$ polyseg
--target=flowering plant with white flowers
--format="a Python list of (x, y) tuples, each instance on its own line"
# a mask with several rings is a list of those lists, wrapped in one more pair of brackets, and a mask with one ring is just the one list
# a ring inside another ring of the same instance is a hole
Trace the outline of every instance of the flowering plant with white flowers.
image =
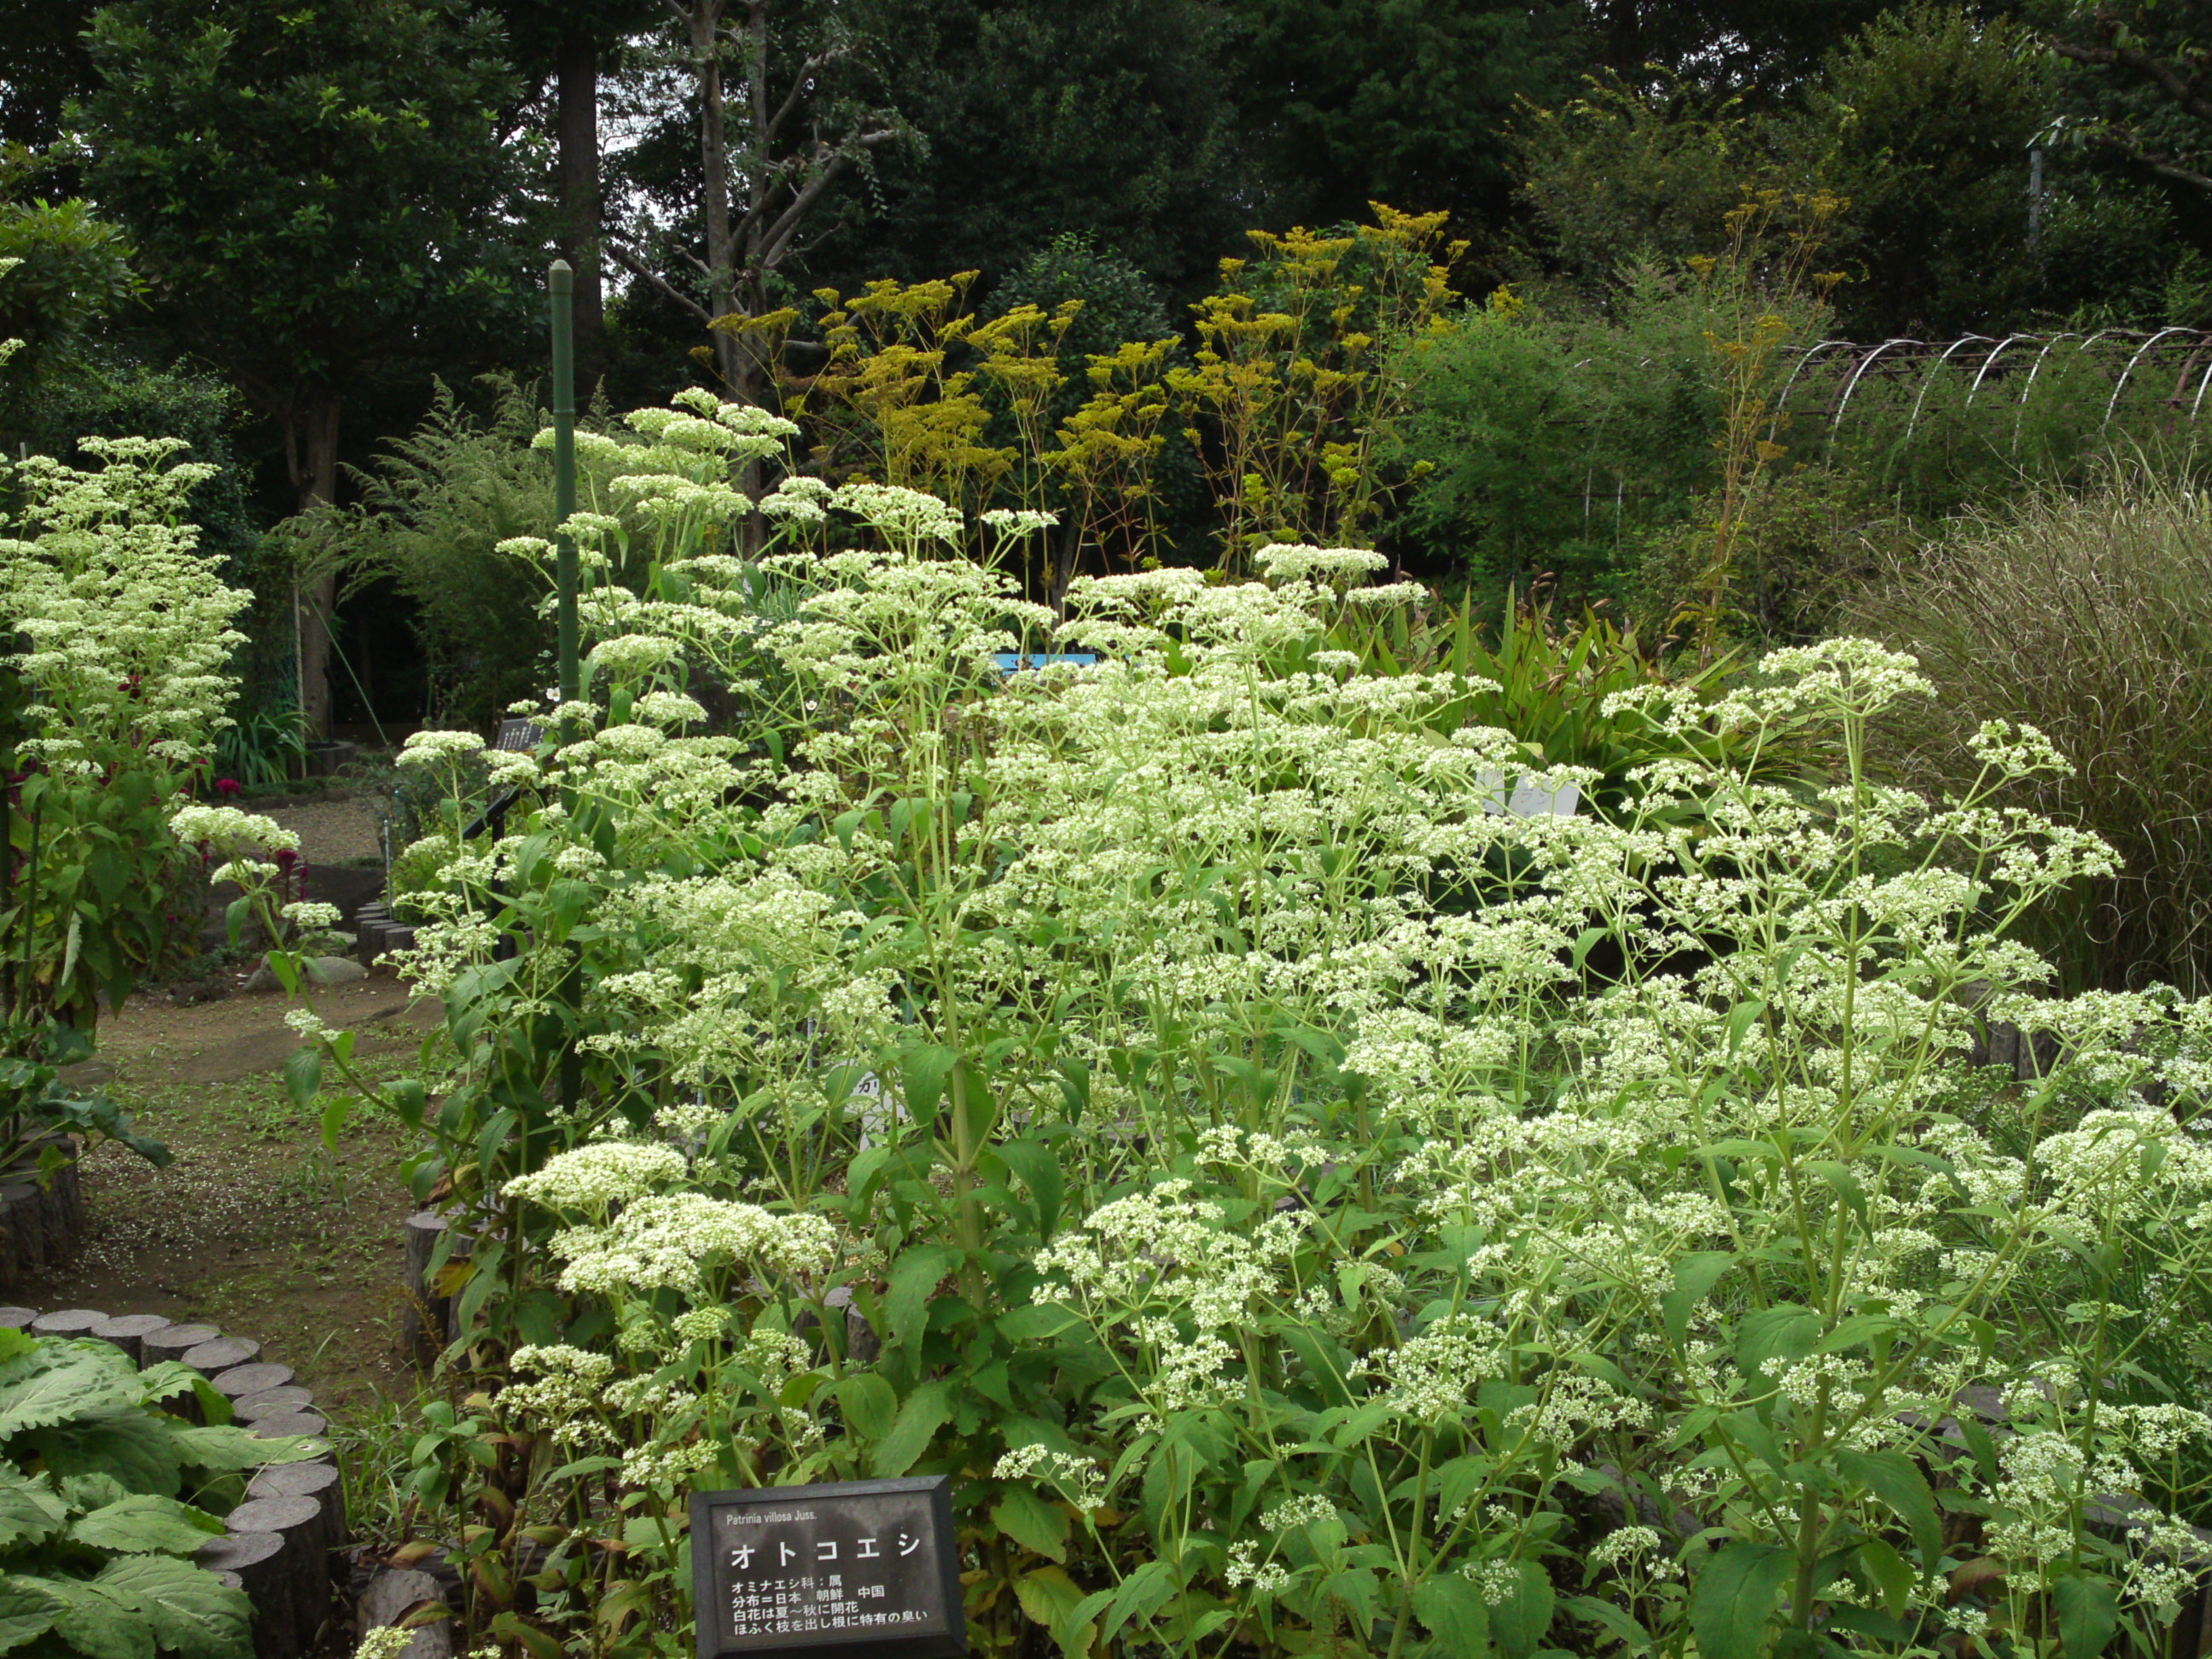
[(198, 529), (185, 520), (190, 489), (213, 469), (173, 459), (183, 443), (173, 440), (86, 439), (82, 446), (103, 463), (90, 471), (33, 455), (9, 469), (16, 506), (0, 526), (0, 626), (9, 694), (9, 836), (21, 869), (0, 909), (0, 928), (20, 969), (4, 982), (9, 1009), (18, 1023), (58, 1018), (89, 1034), (102, 996), (116, 1002), (197, 916), (174, 893), (185, 854), (163, 825), (172, 799), (210, 757), (235, 687), (225, 664), (241, 636), (229, 624), (252, 596), (224, 584), (216, 559), (198, 550)]
[[(1781, 653), (1718, 696), (1642, 684), (1617, 696), (1665, 746), (1601, 811), (1508, 817), (1501, 786), (1589, 781), (1543, 765), (1513, 732), (1444, 719), (1472, 690), (1461, 672), (1376, 674), (1315, 655), (1373, 563), (1356, 550), (1261, 550), (1262, 582), (1221, 586), (1174, 569), (1074, 582), (1065, 620), (1025, 605), (1011, 579), (942, 553), (941, 516), (905, 492), (836, 490), (753, 562), (672, 550), (688, 597), (601, 589), (592, 611), (597, 676), (566, 737), (502, 765), (521, 794), (503, 831), (454, 839), (441, 903), (408, 969), (447, 1003), (442, 1100), (412, 1084), (379, 1097), (426, 1135), (418, 1181), (462, 1208), (474, 1252), (441, 1267), (465, 1323), (453, 1357), (508, 1369), (486, 1419), (507, 1504), (485, 1548), (552, 1538), (536, 1633), (590, 1651), (671, 1651), (685, 1639), (679, 1528), (684, 1487), (944, 1472), (954, 1476), (972, 1638), (987, 1649), (1189, 1655), (1657, 1653), (2149, 1651), (2205, 1565), (2211, 1366), (2180, 1332), (2212, 1312), (2212, 1152), (2200, 1133), (2212, 1008), (2160, 994), (2043, 999), (2046, 966), (2010, 937), (2032, 905), (2111, 859), (2095, 839), (1991, 803), (2021, 770), (2064, 763), (2027, 731), (1991, 729), (1975, 788), (1929, 802), (1867, 775), (1866, 729), (1925, 693), (1911, 662), (1857, 641)], [(1971, 1062), (1984, 1018), (2034, 1024), (2061, 1046), (2049, 1076), (2003, 1086)], [(1821, 778), (1774, 777), (1735, 758), (1792, 744), (1839, 758)], [(1096, 659), (1006, 675), (998, 662), (1041, 637)]]

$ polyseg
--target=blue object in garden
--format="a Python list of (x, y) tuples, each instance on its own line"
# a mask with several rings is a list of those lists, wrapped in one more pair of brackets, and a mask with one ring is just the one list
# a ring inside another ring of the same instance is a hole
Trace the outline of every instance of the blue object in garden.
[(1066, 665), (1085, 666), (1094, 665), (1098, 659), (1096, 653), (995, 653), (993, 657), (1001, 673), (1009, 674), (1048, 666)]

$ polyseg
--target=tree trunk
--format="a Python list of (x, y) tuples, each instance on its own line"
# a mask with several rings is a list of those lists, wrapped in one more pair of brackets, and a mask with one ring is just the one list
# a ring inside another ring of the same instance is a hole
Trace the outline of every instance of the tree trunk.
[[(285, 428), (287, 461), (300, 512), (334, 501), (341, 401), (334, 392), (318, 392), (295, 404)], [(311, 736), (328, 737), (331, 711), (329, 623), (335, 605), (336, 572), (315, 573), (295, 589), (298, 635), (298, 695)]]
[(587, 383), (600, 368), (603, 291), (599, 240), (601, 213), (597, 103), (599, 59), (597, 41), (584, 27), (572, 22), (565, 30), (558, 51), (557, 133), (562, 227), (558, 246), (574, 272), (574, 305), (576, 360), (582, 377)]
[[(690, 15), (692, 52), (700, 89), (701, 133), (707, 261), (709, 270), (709, 309), (714, 319), (726, 317), (735, 310), (735, 248), (731, 220), (728, 147), (720, 62), (720, 24), (722, 0), (695, 0)], [(717, 368), (734, 387), (741, 375), (736, 337), (723, 329), (712, 330)]]

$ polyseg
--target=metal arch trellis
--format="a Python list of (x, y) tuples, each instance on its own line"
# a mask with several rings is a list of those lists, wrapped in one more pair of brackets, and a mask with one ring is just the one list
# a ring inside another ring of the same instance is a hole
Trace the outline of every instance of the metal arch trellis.
[[(2106, 327), (2091, 331), (2012, 332), (2000, 338), (1972, 332), (1941, 342), (1895, 337), (1869, 345), (1834, 337), (1819, 340), (1796, 352), (1775, 400), (1768, 435), (1772, 440), (1784, 419), (1826, 418), (1821, 451), (1831, 457), (1845, 439), (1851, 411), (1868, 404), (1867, 383), (1875, 380), (1895, 389), (1873, 403), (1902, 418), (1902, 444), (1912, 441), (1925, 428), (1937, 382), (1954, 377), (1965, 386), (1964, 409), (1973, 409), (1984, 391), (2002, 384), (2014, 404), (2008, 451), (2016, 457), (2024, 438), (2028, 410), (2062, 363), (2091, 365), (2105, 394), (2101, 410), (2091, 401), (2080, 415), (2095, 434), (2109, 432), (2124, 409), (2166, 409), (2169, 425), (2191, 426), (2203, 414), (2212, 382), (2212, 331), (2168, 325), (2151, 331)], [(2068, 410), (2094, 396), (2069, 372), (2061, 379)], [(2172, 384), (2150, 404), (2132, 394), (2142, 381), (2171, 377)], [(1828, 386), (1826, 399), (1814, 396), (1812, 410), (1802, 407), (1816, 381)]]
[(2115, 383), (2112, 396), (2108, 401), (2100, 428), (2108, 428), (2128, 381), (2144, 356), (2161, 340), (2170, 336), (2196, 331), (2179, 326), (2169, 326), (2150, 336), (2131, 357)]
[(1917, 345), (1923, 343), (1906, 337), (1899, 337), (1887, 340), (1867, 353), (1847, 381), (1831, 421), (1826, 453), (1832, 454), (1834, 441), (1851, 400), (1869, 368), (1893, 347)]
[(1823, 341), (1799, 354), (1796, 363), (1778, 392), (1767, 436), (1770, 442), (1777, 441), (1782, 421), (1785, 416), (1787, 403), (1791, 389), (1805, 368), (1821, 353), (1835, 347), (1856, 348), (1853, 342), (1838, 338)]
[(1990, 369), (2007, 349), (2017, 341), (2035, 338), (2030, 335), (2014, 333), (2004, 337), (1983, 361), (1968, 392), (1967, 406), (1971, 407)]
[(1916, 429), (1929, 392), (1954, 355), (1972, 343), (1990, 342), (1990, 337), (1970, 334), (1962, 337), (1946, 349), (1923, 377), (1919, 392), (1915, 399), (1905, 434), (1905, 441), (1909, 444)]

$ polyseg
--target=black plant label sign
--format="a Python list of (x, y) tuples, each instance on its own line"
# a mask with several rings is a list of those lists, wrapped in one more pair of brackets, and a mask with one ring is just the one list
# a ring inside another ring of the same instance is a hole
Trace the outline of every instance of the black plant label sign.
[(694, 1595), (699, 1659), (861, 1644), (898, 1659), (951, 1659), (967, 1651), (947, 1476), (701, 1492), (691, 1499)]

